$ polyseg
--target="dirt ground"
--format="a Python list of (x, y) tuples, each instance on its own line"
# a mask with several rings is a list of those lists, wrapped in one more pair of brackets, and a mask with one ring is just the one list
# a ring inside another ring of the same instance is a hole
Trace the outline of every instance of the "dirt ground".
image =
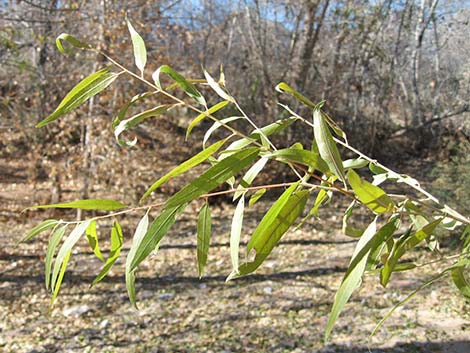
[[(91, 289), (90, 284), (100, 269), (101, 263), (94, 257), (85, 240), (80, 241), (70, 262), (60, 294), (52, 313), (48, 315), (49, 296), (44, 285), (44, 259), (48, 234), (43, 234), (32, 242), (16, 246), (15, 242), (30, 228), (52, 214), (45, 212), (18, 213), (21, 209), (47, 196), (53, 188), (50, 180), (32, 183), (16, 159), (0, 160), (0, 193), (0, 351), (21, 353), (82, 352), (320, 352), (366, 353), (417, 352), (470, 353), (470, 304), (460, 297), (448, 279), (429, 287), (397, 311), (373, 337), (368, 337), (375, 324), (396, 303), (402, 299), (443, 264), (423, 267), (413, 272), (397, 273), (386, 292), (378, 283), (376, 275), (368, 275), (343, 312), (328, 344), (323, 344), (323, 334), (333, 298), (354, 248), (354, 241), (340, 234), (341, 220), (336, 208), (345, 208), (341, 203), (333, 203), (322, 211), (322, 221), (312, 220), (300, 230), (288, 233), (266, 262), (254, 275), (225, 283), (225, 279), (230, 271), (229, 239), (232, 205), (222, 204), (213, 206), (213, 232), (206, 275), (200, 280), (197, 275), (196, 254), (196, 206), (187, 209), (164, 240), (159, 252), (146, 260), (137, 273), (138, 312), (128, 302), (124, 279), (124, 259), (130, 245), (130, 238), (138, 221), (138, 215), (121, 219), (124, 228), (125, 244), (120, 258), (106, 279)], [(247, 212), (243, 231), (245, 244), (260, 217), (272, 201), (266, 200)], [(413, 255), (418, 264), (429, 261), (429, 253), (423, 250)], [(73, 218), (73, 213), (59, 213), (56, 217)], [(73, 184), (67, 184), (62, 189), (73, 189)]]

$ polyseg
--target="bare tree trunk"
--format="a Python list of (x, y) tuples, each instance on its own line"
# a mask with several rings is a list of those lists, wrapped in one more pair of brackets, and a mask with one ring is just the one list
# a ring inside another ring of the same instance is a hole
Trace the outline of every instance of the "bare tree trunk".
[(426, 18), (426, 0), (421, 0), (420, 9), (415, 29), (415, 37), (414, 35), (415, 45), (412, 54), (412, 80), (413, 102), (413, 106), (412, 125), (415, 127), (426, 122), (422, 107), (420, 87), (420, 66), (422, 45), (425, 33), (430, 21), (434, 15), (435, 10), (439, 0), (433, 0), (429, 10), (429, 14)]
[[(93, 120), (93, 113), (95, 102), (95, 96), (89, 99), (87, 115), (81, 122), (81, 148), (83, 157), (82, 164), (82, 188), (80, 192), (80, 198), (85, 199), (89, 198), (90, 186), (90, 177), (94, 171), (94, 142), (92, 138), (92, 134), (94, 129)], [(101, 14), (101, 19), (99, 29), (98, 41), (101, 47), (106, 47), (107, 45), (104, 32), (106, 27), (107, 4), (107, 0), (100, 0)], [(99, 56), (93, 65), (93, 73), (97, 70), (99, 61), (103, 59)], [(77, 220), (81, 220), (83, 216), (81, 209), (77, 209)]]
[(302, 47), (301, 47), (298, 65), (299, 69), (298, 69), (295, 80), (297, 89), (304, 92), (310, 67), (313, 67), (314, 50), (317, 43), (322, 25), (329, 6), (329, 0), (325, 1), (320, 14), (317, 19), (317, 13), (320, 1), (307, 1), (305, 3), (305, 20), (303, 37), (305, 38)]

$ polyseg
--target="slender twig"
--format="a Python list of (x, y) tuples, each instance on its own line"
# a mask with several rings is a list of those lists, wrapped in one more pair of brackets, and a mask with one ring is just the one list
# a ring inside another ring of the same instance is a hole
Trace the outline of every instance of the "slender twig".
[(113, 64), (125, 72), (139, 81), (147, 85), (153, 89), (157, 92), (185, 106), (199, 114), (203, 114), (207, 117), (213, 121), (218, 123), (222, 126), (230, 131), (234, 134), (246, 139), (250, 141), (254, 144), (260, 147), (263, 147), (261, 143), (237, 130), (220, 120), (216, 118), (211, 114), (206, 111), (201, 110), (177, 97), (166, 91), (158, 87), (154, 84), (142, 77), (129, 70), (105, 53), (97, 49), (92, 49), (96, 52), (102, 55)]
[[(415, 201), (442, 214), (466, 224), (470, 224), (470, 220), (455, 210), (444, 204), (444, 205), (434, 196), (425, 190), (420, 186), (404, 177), (400, 174), (380, 163), (376, 160), (369, 157), (360, 151), (353, 147), (348, 143), (337, 138), (333, 137), (334, 141), (358, 155), (360, 157), (375, 165), (396, 177), (399, 181), (407, 185), (420, 193), (424, 195), (430, 200), (437, 204), (440, 208), (433, 207), (433, 206), (425, 203), (421, 200), (416, 199), (412, 200)], [(309, 121), (289, 109), (289, 112), (293, 114), (303, 122), (313, 128), (313, 124)]]

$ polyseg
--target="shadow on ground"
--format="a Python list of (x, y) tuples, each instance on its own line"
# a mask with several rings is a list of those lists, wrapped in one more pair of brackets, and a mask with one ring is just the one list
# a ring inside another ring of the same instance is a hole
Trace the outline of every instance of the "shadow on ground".
[(420, 342), (398, 343), (392, 347), (388, 348), (375, 349), (364, 347), (348, 347), (340, 345), (330, 345), (316, 352), (317, 353), (470, 353), (470, 340), (463, 340), (461, 341), (437, 342)]

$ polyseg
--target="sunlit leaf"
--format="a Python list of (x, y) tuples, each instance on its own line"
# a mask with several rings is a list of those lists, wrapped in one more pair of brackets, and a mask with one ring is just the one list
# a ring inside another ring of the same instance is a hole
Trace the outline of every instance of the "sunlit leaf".
[(50, 284), (51, 284), (51, 288), (54, 294), (58, 290), (56, 287), (56, 283), (59, 275), (59, 271), (65, 271), (66, 261), (70, 255), (70, 253), (73, 247), (84, 233), (89, 225), (90, 219), (79, 223), (66, 238), (59, 250), (55, 260), (51, 279)]
[(356, 238), (360, 237), (364, 232), (364, 229), (355, 228), (347, 223), (352, 215), (354, 207), (357, 201), (353, 201), (348, 207), (344, 214), (343, 218), (342, 227), (342, 231), (345, 235)]
[(90, 223), (86, 230), (86, 235), (88, 242), (90, 245), (95, 255), (102, 261), (104, 261), (104, 259), (99, 246), (99, 242), (97, 234), (96, 225), (96, 221), (94, 220), (90, 222)]
[(223, 89), (221, 87), (206, 70), (203, 70), (204, 75), (210, 87), (222, 98), (227, 101), (234, 102), (234, 98), (231, 96)]
[(364, 179), (360, 178), (358, 174), (351, 169), (350, 168), (347, 175), (349, 182), (354, 192), (360, 201), (366, 206), (376, 213), (380, 213), (391, 212), (394, 208), (394, 204), (390, 197), (380, 188), (377, 186), (373, 185)]
[(137, 68), (141, 71), (141, 75), (144, 76), (144, 70), (147, 60), (147, 53), (144, 41), (137, 31), (134, 28), (127, 17), (126, 19), (127, 25), (130, 33), (133, 46), (134, 55), (135, 61)]
[(235, 192), (234, 195), (233, 200), (236, 200), (243, 194), (247, 191), (242, 189), (249, 187), (257, 176), (265, 166), (269, 159), (263, 157), (258, 160), (255, 164), (253, 164), (243, 177), (238, 187), (239, 191)]
[(265, 188), (264, 188), (257, 190), (250, 198), (249, 203), (249, 207), (250, 207), (256, 203), (266, 192), (268, 190)]
[(172, 78), (182, 88), (186, 94), (194, 99), (203, 106), (207, 105), (205, 100), (201, 93), (197, 89), (194, 85), (188, 82), (182, 75), (178, 73), (169, 66), (167, 65), (162, 65), (153, 73), (152, 77), (156, 85), (159, 89), (163, 89), (160, 82), (160, 74), (161, 72), (166, 74)]
[(113, 121), (111, 127), (112, 125), (113, 131), (125, 117), (129, 108), (137, 102), (150, 96), (155, 94), (157, 92), (146, 92), (134, 96), (131, 100), (122, 107)]
[(60, 272), (59, 272), (54, 284), (52, 287), (52, 291), (53, 291), (51, 300), (50, 305), (50, 312), (51, 310), (60, 290), (60, 289), (66, 269), (66, 268), (72, 252), (71, 250), (64, 254), (63, 258), (60, 265)]
[(297, 99), (300, 102), (312, 109), (316, 109), (316, 104), (314, 103), (310, 100), (297, 91), (290, 87), (287, 83), (283, 82), (280, 82), (275, 88), (278, 92), (283, 93), (287, 92)]
[(335, 141), (334, 141), (328, 126), (323, 117), (319, 109), (315, 109), (313, 113), (314, 128), (314, 133), (315, 141), (318, 147), (320, 154), (321, 158), (325, 161), (331, 171), (346, 185), (346, 179), (344, 173), (343, 163), (337, 147)]
[(70, 112), (77, 107), (109, 86), (119, 75), (119, 73), (110, 73), (111, 66), (110, 66), (92, 74), (81, 81), (67, 94), (53, 113), (48, 117), (36, 125), (37, 129), (44, 126), (64, 115)]
[(244, 207), (245, 203), (245, 199), (244, 195), (241, 195), (233, 215), (231, 227), (230, 242), (230, 253), (233, 271), (237, 272), (239, 265), (239, 250), (241, 233), (243, 221)]
[(174, 207), (168, 207), (164, 210), (161, 213), (152, 223), (136, 248), (135, 255), (132, 260), (129, 267), (129, 271), (134, 271), (137, 267), (157, 246), (173, 224), (175, 222), (177, 214), (183, 211), (187, 204), (180, 204)]
[(180, 164), (168, 173), (157, 180), (144, 194), (141, 199), (141, 201), (146, 198), (159, 187), (166, 182), (171, 179), (183, 173), (205, 161), (213, 154), (220, 149), (220, 147), (228, 140), (224, 139), (217, 142), (205, 149), (200, 152), (184, 162)]
[(208, 109), (203, 113), (199, 114), (196, 118), (193, 119), (189, 125), (186, 132), (186, 139), (188, 138), (194, 127), (198, 124), (205, 118), (208, 116), (213, 114), (223, 108), (228, 104), (231, 102), (227, 101), (222, 101), (213, 106)]
[(110, 252), (105, 264), (100, 272), (92, 282), (92, 286), (96, 284), (102, 280), (108, 273), (118, 258), (122, 249), (123, 237), (122, 229), (119, 223), (115, 220), (111, 229), (111, 245)]
[[(292, 117), (287, 119), (279, 120), (273, 123), (263, 127), (260, 129), (263, 135), (266, 136), (274, 135), (279, 133), (288, 127), (298, 119), (294, 117)], [(255, 130), (246, 138), (242, 138), (231, 143), (227, 148), (227, 153), (223, 156), (226, 157), (231, 154), (235, 151), (245, 147), (251, 144), (255, 140), (261, 140), (261, 135), (259, 131)]]
[(39, 234), (56, 226), (60, 223), (60, 221), (52, 219), (48, 219), (43, 221), (28, 232), (18, 243), (21, 243), (26, 242), (37, 236)]
[(388, 284), (390, 277), (396, 266), (399, 260), (405, 253), (413, 248), (417, 245), (422, 241), (431, 235), (442, 220), (442, 217), (427, 224), (420, 229), (413, 233), (411, 232), (407, 232), (397, 241), (395, 243), (389, 256), (382, 269), (380, 279), (381, 283), (384, 287)]
[(254, 147), (239, 151), (217, 163), (204, 172), (192, 182), (184, 187), (166, 201), (165, 206), (167, 208), (171, 208), (193, 200), (202, 195), (211, 191), (242, 170), (255, 160), (259, 153), (259, 149)]
[(51, 279), (52, 261), (57, 247), (65, 233), (67, 226), (68, 225), (64, 225), (54, 231), (49, 240), (48, 246), (46, 251), (45, 266), (45, 283), (46, 289), (49, 289), (50, 279)]
[(135, 286), (135, 270), (131, 270), (131, 265), (134, 260), (137, 251), (141, 243), (143, 238), (147, 232), (149, 223), (148, 214), (146, 213), (139, 222), (135, 231), (133, 238), (131, 247), (128, 254), (126, 258), (126, 268), (125, 272), (126, 282), (126, 286), (131, 304), (137, 309), (136, 301)]
[(118, 125), (114, 128), (114, 134), (117, 141), (120, 145), (124, 145), (131, 146), (135, 145), (136, 139), (132, 141), (124, 141), (119, 138), (120, 134), (129, 129), (139, 124), (143, 121), (149, 118), (159, 116), (167, 111), (175, 105), (167, 104), (169, 105), (161, 105), (145, 111), (137, 114), (127, 119), (120, 121)]
[[(314, 103), (306, 97), (291, 87), (285, 82), (280, 82), (275, 88), (278, 92), (282, 93), (286, 92), (290, 94), (300, 102), (306, 106), (314, 110), (320, 109), (323, 105), (324, 102), (317, 104)], [(345, 139), (347, 138), (344, 132), (329, 116), (325, 114), (324, 117), (329, 126), (330, 126), (337, 135)], [(289, 108), (287, 106), (281, 105), (285, 108)]]
[(298, 186), (297, 182), (287, 189), (268, 211), (263, 218), (253, 233), (247, 247), (247, 254), (253, 249), (257, 252), (253, 261), (245, 263), (239, 266), (238, 273), (233, 273), (231, 277), (243, 276), (256, 270), (263, 262), (275, 246), (302, 212), (310, 194), (309, 190), (303, 190), (294, 192)]
[(298, 163), (310, 167), (314, 170), (318, 170), (324, 174), (328, 172), (329, 170), (328, 166), (322, 158), (317, 154), (311, 151), (302, 149), (294, 148), (288, 148), (284, 149), (281, 149), (264, 155), (264, 157), (270, 158), (274, 158), (288, 163)]
[(210, 243), (211, 231), (211, 217), (210, 208), (207, 202), (201, 209), (199, 215), (197, 229), (197, 249), (198, 271), (199, 277), (201, 278), (203, 274), (207, 261), (209, 247)]
[(69, 208), (87, 210), (97, 210), (112, 211), (124, 208), (127, 206), (119, 202), (113, 200), (101, 199), (86, 199), (84, 200), (79, 200), (65, 203), (61, 203), (45, 205), (39, 205), (30, 207), (27, 209), (37, 209), (60, 208)]
[(364, 167), (368, 165), (369, 163), (368, 161), (362, 158), (357, 158), (355, 159), (350, 159), (343, 161), (343, 168), (346, 169), (359, 169)]
[(69, 54), (70, 50), (65, 49), (63, 46), (62, 41), (66, 41), (67, 42), (71, 45), (76, 48), (83, 49), (92, 49), (92, 47), (86, 43), (82, 42), (73, 36), (69, 34), (65, 33), (61, 33), (56, 39), (56, 45), (59, 51), (64, 54)]
[(227, 124), (230, 122), (244, 118), (239, 116), (233, 116), (235, 117), (230, 117), (222, 119), (219, 121), (214, 122), (214, 123), (206, 132), (203, 139), (203, 143), (204, 149), (207, 142), (211, 136), (213, 132), (215, 132), (219, 127)]
[[(348, 301), (354, 291), (360, 284), (367, 262), (367, 257), (371, 250), (369, 249), (363, 253), (359, 260), (354, 263), (352, 262), (348, 271), (335, 295), (335, 298), (327, 324), (325, 332), (325, 341), (327, 341), (334, 325), (340, 313)], [(353, 258), (353, 262), (356, 257), (372, 238), (376, 233), (376, 218), (369, 226), (368, 226), (363, 235), (359, 240), (354, 251)]]

